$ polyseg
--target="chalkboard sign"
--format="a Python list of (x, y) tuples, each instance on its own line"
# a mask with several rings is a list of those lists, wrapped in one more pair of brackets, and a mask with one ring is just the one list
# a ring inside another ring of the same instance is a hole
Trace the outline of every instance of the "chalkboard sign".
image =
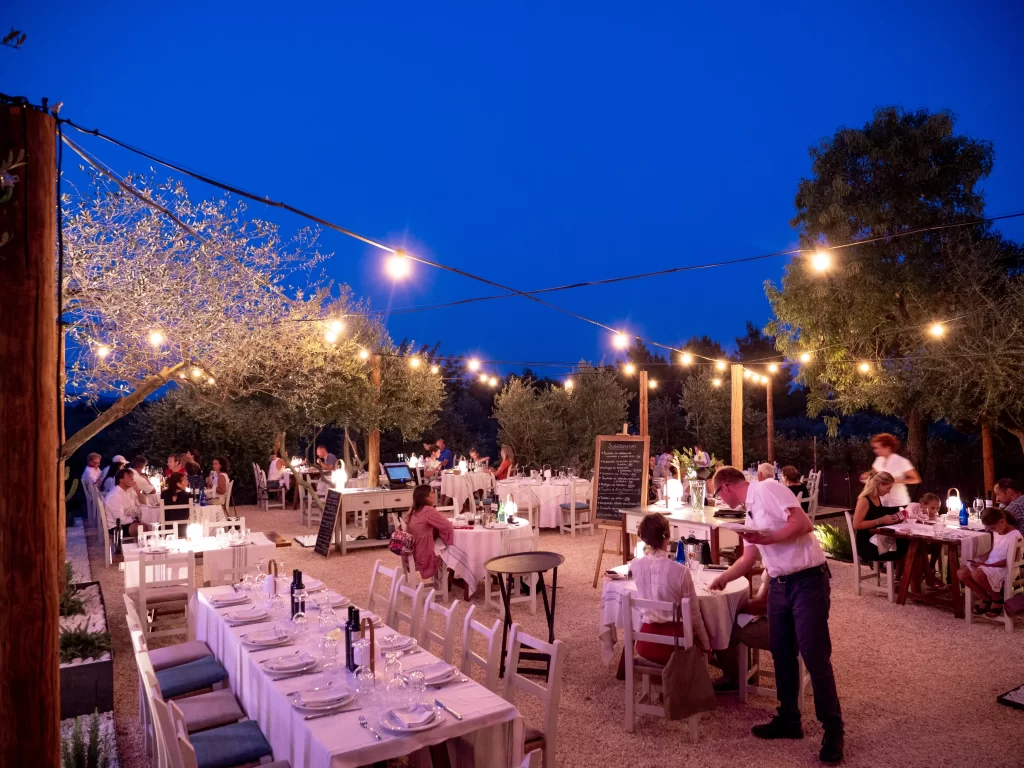
[(335, 490), (329, 490), (326, 499), (314, 548), (314, 552), (329, 557), (337, 517), (341, 503), (341, 493)]
[(621, 521), (621, 509), (647, 506), (649, 436), (613, 435), (597, 437), (592, 498), (592, 504), (597, 520)]

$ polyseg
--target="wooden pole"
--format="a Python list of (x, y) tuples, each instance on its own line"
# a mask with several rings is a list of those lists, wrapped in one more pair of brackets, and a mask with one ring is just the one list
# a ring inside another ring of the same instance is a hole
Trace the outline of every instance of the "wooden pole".
[[(380, 432), (379, 428), (369, 432), (367, 443), (367, 458), (369, 473), (369, 479), (368, 486), (372, 488), (379, 486), (380, 454)], [(381, 388), (381, 367), (379, 355), (373, 355), (371, 366), (371, 381), (375, 389), (377, 398), (379, 399)]]
[(645, 370), (641, 370), (639, 376), (639, 432), (640, 436), (644, 436), (648, 435), (648, 393), (649, 389), (648, 372)]
[(743, 366), (739, 364), (731, 364), (731, 454), (732, 466), (739, 469), (743, 470)]
[(769, 378), (766, 388), (766, 404), (767, 436), (767, 443), (768, 463), (775, 463), (774, 425), (773, 390), (774, 379)]
[(0, 603), (0, 668), (4, 677), (0, 692), (0, 766), (60, 765), (57, 557), (58, 537), (58, 493), (64, 493), (58, 477), (58, 333), (56, 305), (56, 195), (55, 120), (27, 106), (0, 106), (0, 158), (24, 152), (24, 165), (9, 171), (18, 178), (11, 198), (0, 206), (0, 234), (10, 238), (0, 249), (0, 284), (4, 288), (0, 306), (0, 365), (4, 389), (0, 399), (0, 486), (7, 491), (0, 495), (0, 583), (4, 599)]
[(983, 457), (984, 495), (992, 491), (996, 481), (995, 472), (993, 444), (991, 424), (987, 418), (983, 418), (981, 422), (982, 451)]

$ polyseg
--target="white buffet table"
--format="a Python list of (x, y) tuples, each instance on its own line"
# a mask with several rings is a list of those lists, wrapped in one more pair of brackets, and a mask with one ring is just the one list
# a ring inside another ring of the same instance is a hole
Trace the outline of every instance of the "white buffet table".
[[(321, 672), (273, 682), (258, 662), (300, 649), (315, 655), (319, 634), (316, 610), (310, 610), (308, 639), (268, 650), (249, 650), (241, 644), (239, 636), (257, 627), (270, 627), (271, 622), (230, 627), (221, 616), (232, 609), (215, 610), (208, 600), (210, 596), (233, 594), (230, 586), (199, 589), (191, 602), (197, 639), (205, 641), (228, 672), (230, 686), (250, 719), (256, 720), (271, 746), (276, 760), (289, 760), (293, 768), (355, 768), (412, 754), (436, 744), (448, 742), (452, 766), (491, 768), (518, 766), (522, 756), (523, 724), (516, 707), (474, 681), (446, 686), (435, 694), (464, 718), (459, 722), (448, 714), (439, 726), (415, 733), (395, 734), (378, 726), (379, 708), (371, 701), (359, 700), (360, 709), (308, 721), (290, 705), (285, 693), (325, 684), (331, 679), (354, 690), (355, 682), (347, 671)], [(423, 652), (401, 659), (404, 673), (437, 662), (432, 654)], [(370, 733), (359, 726), (358, 717), (365, 716), (384, 740), (377, 742)], [(386, 626), (376, 631), (377, 636), (393, 634), (393, 630)], [(377, 659), (378, 676), (383, 675), (383, 660)], [(344, 611), (338, 611), (338, 620), (342, 622)]]

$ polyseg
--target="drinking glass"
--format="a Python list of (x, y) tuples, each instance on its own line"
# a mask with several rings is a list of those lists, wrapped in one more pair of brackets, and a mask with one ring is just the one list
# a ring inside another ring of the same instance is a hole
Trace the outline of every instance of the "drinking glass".
[(406, 676), (408, 683), (410, 705), (414, 706), (418, 704), (432, 704), (427, 696), (425, 680), (425, 674), (421, 671), (416, 670), (408, 673)]
[(985, 507), (985, 502), (980, 498), (976, 498), (973, 504), (975, 518), (980, 518)]
[(288, 612), (288, 607), (284, 598), (281, 594), (274, 594), (269, 601), (269, 614), (276, 620), (280, 620), (286, 617)]
[(322, 667), (326, 670), (335, 668), (338, 663), (338, 640), (325, 634), (323, 635), (318, 643), (318, 652), (320, 656)]
[(296, 636), (300, 639), (300, 641), (306, 637), (308, 633), (309, 623), (305, 613), (301, 611), (297, 611), (292, 618), (292, 622), (296, 632)]
[(320, 608), (318, 621), (319, 629), (325, 632), (329, 631), (338, 625), (337, 614), (327, 601)]
[(376, 682), (375, 676), (368, 665), (362, 665), (357, 668), (355, 673), (356, 683), (356, 691), (365, 704), (367, 698), (371, 698), (375, 692)]
[(386, 655), (385, 672), (386, 678), (389, 682), (402, 676), (401, 653), (394, 651), (389, 651)]
[(410, 703), (410, 693), (408, 685), (404, 679), (399, 675), (389, 680), (386, 685), (386, 692), (387, 706), (393, 709), (403, 709), (408, 707)]

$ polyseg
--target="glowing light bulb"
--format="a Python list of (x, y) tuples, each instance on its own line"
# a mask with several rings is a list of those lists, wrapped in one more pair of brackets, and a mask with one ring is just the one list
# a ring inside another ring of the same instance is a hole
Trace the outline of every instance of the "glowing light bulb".
[(479, 370), (481, 364), (479, 360), (475, 358), (473, 358), (468, 361), (468, 366), (469, 370), (475, 372)]
[(430, 370), (432, 374), (437, 374), (440, 372), (440, 368), (436, 365), (432, 365)]
[(148, 336), (148, 340), (150, 345), (156, 347), (161, 346), (164, 340), (164, 335), (158, 330), (152, 330)]
[(570, 390), (573, 388), (574, 384), (573, 380), (570, 378), (565, 380), (564, 387), (566, 390)]
[(712, 381), (712, 385), (715, 387), (720, 387), (722, 384), (722, 380), (719, 378), (714, 378)]
[(100, 345), (97, 349), (97, 354), (99, 358), (104, 359), (110, 355), (111, 349), (108, 345)]
[(814, 270), (818, 272), (824, 272), (831, 268), (832, 264), (832, 254), (824, 250), (819, 250), (814, 253), (811, 258), (811, 265)]
[(329, 330), (335, 334), (340, 334), (344, 329), (344, 323), (340, 320), (331, 320), (328, 325)]
[(623, 370), (626, 375), (631, 375), (635, 373), (635, 366), (631, 363), (629, 363), (624, 366)]
[(936, 338), (941, 338), (945, 333), (945, 327), (940, 323), (935, 323), (929, 327), (929, 333)]
[(420, 359), (417, 357), (411, 357), (409, 360), (409, 366), (415, 369), (419, 367), (421, 363)]
[(658, 381), (651, 379), (650, 381), (649, 379), (648, 385), (650, 389), (655, 389), (657, 386)]
[(496, 387), (498, 382), (497, 378), (492, 376), (488, 380), (488, 384), (492, 387)]
[(211, 376), (211, 377), (208, 378), (208, 384), (212, 385), (215, 384), (215, 378)]
[(726, 368), (726, 363), (720, 360), (715, 362), (715, 368), (720, 371), (724, 371)]
[(763, 384), (768, 384), (770, 380), (767, 376), (762, 375), (760, 378), (760, 382)]
[(338, 333), (332, 330), (327, 330), (324, 335), (325, 341), (329, 344), (335, 344), (338, 339)]
[(623, 350), (629, 346), (629, 337), (625, 334), (619, 331), (613, 338), (613, 346), (617, 349)]
[(185, 373), (183, 372), (182, 372), (178, 374), (178, 378), (181, 379), (185, 379), (187, 378)]
[(805, 352), (806, 353), (801, 354), (799, 359), (803, 363), (809, 363), (811, 360), (811, 356), (810, 354)]
[(359, 353), (359, 355), (360, 359), (365, 360), (369, 358), (369, 351), (365, 349), (361, 349)]
[(406, 278), (411, 274), (412, 267), (411, 260), (403, 252), (399, 251), (387, 258), (386, 265), (386, 272), (392, 279), (399, 280)]
[(871, 368), (870, 364), (866, 362), (862, 362), (859, 366), (860, 373), (866, 373), (870, 372)]
[(691, 365), (693, 357), (688, 353), (683, 353), (681, 357), (681, 363), (684, 365)]
[(192, 367), (191, 373), (193, 378), (197, 379), (201, 377), (203, 373), (202, 369), (198, 367)]
[(778, 370), (778, 365), (777, 365), (773, 363), (768, 366), (768, 371), (771, 373), (776, 373)]
[(745, 379), (749, 379), (752, 375), (750, 371), (746, 370), (743, 371), (743, 376)]
[(487, 374), (485, 373), (481, 373), (479, 378), (480, 382), (485, 383), (487, 382), (488, 378)]

